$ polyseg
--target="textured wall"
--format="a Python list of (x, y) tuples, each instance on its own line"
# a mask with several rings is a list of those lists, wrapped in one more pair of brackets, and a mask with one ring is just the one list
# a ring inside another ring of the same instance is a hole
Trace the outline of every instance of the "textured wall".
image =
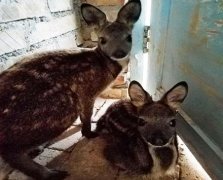
[(11, 0), (0, 0), (0, 72), (13, 64), (19, 59), (18, 57), (22, 56), (28, 53), (57, 49), (74, 48), (82, 44), (81, 27), (79, 12), (80, 0)]

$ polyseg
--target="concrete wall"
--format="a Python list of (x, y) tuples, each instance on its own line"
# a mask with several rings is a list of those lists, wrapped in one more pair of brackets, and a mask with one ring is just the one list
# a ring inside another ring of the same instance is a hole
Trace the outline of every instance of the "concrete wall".
[(80, 0), (0, 0), (0, 72), (13, 64), (18, 60), (20, 56), (30, 53), (49, 50), (58, 49), (74, 48), (81, 45), (83, 42), (82, 40), (79, 7), (81, 3)]

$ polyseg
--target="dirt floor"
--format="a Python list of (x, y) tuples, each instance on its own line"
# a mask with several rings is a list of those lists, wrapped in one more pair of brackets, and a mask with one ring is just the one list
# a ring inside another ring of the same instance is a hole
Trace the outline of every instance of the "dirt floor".
[[(103, 148), (104, 147), (103, 140), (99, 138), (88, 140), (82, 137), (80, 131), (81, 127), (79, 119), (68, 130), (53, 142), (44, 147), (43, 152), (39, 156), (35, 158), (35, 161), (41, 164), (49, 167), (68, 171), (71, 175), (65, 180), (131, 180), (135, 180), (148, 179), (143, 176), (131, 176), (127, 175), (123, 172), (111, 166), (104, 158), (102, 154)], [(180, 157), (179, 162), (181, 166), (181, 180), (209, 180), (210, 178), (203, 169), (193, 156), (180, 138), (178, 138), (179, 143), (179, 147)], [(92, 125), (95, 129), (96, 122), (99, 117), (103, 114), (109, 105), (116, 100), (107, 100), (100, 98), (98, 98), (95, 104), (94, 109), (93, 121)], [(30, 179), (21, 173), (17, 171), (13, 171), (10, 175), (10, 180), (25, 180)]]

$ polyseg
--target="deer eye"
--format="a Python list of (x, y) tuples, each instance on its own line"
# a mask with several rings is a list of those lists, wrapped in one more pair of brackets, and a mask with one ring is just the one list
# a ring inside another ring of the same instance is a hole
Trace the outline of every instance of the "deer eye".
[(126, 38), (127, 41), (131, 43), (132, 41), (132, 36), (130, 35), (129, 34)]
[(170, 121), (169, 124), (171, 127), (175, 127), (176, 125), (176, 120), (174, 119)]
[(100, 37), (99, 40), (99, 41), (102, 45), (106, 44), (107, 41), (106, 40), (104, 37)]

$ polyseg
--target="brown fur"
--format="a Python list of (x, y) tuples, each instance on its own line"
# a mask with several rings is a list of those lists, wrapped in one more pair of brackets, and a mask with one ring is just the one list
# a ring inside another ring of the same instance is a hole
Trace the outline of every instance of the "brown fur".
[[(74, 51), (61, 51), (38, 54), (25, 58), (7, 70), (0, 74), (0, 153), (3, 159), (13, 167), (36, 179), (62, 179), (67, 176), (67, 172), (52, 170), (46, 168), (34, 162), (28, 157), (27, 153), (30, 149), (54, 138), (59, 135), (69, 127), (79, 115), (83, 124), (82, 129), (82, 134), (89, 138), (98, 135), (91, 131), (91, 117), (95, 99), (117, 76), (122, 70), (122, 64), (119, 60), (127, 59), (129, 53), (131, 48), (131, 42), (125, 38), (131, 36), (132, 26), (139, 17), (140, 13), (140, 2), (133, 1), (126, 4), (119, 12), (119, 18), (113, 23), (105, 21), (99, 24), (102, 16), (106, 20), (105, 14), (98, 9), (88, 4), (82, 5), (82, 13), (88, 23), (98, 26), (100, 38), (105, 38), (106, 42), (101, 43), (100, 40), (97, 48), (90, 50), (84, 50), (80, 52)], [(135, 9), (135, 13), (129, 12)], [(118, 45), (111, 43), (113, 42), (119, 43)], [(112, 46), (112, 50), (108, 47)], [(117, 33), (119, 39), (117, 40)]]
[[(121, 70), (121, 66), (116, 62), (111, 62), (107, 59), (103, 57), (103, 62), (99, 62), (102, 58), (97, 51), (90, 51), (80, 54), (65, 54), (65, 52), (54, 53), (50, 53), (46, 55), (35, 58), (30, 61), (24, 63), (20, 63), (14, 66), (0, 75), (0, 80), (1, 84), (0, 89), (1, 94), (0, 99), (1, 104), (0, 108), (1, 122), (0, 126), (6, 131), (2, 130), (0, 134), (4, 134), (4, 139), (1, 135), (1, 145), (9, 145), (15, 142), (17, 146), (32, 146), (40, 144), (51, 138), (55, 137), (55, 134), (59, 134), (69, 127), (73, 122), (77, 118), (78, 114), (84, 117), (91, 114), (93, 103), (96, 96), (114, 79), (113, 75), (116, 77)], [(31, 139), (23, 139), (29, 135), (33, 138)], [(40, 131), (43, 136), (42, 140), (39, 136)], [(76, 88), (72, 90), (75, 84)]]

